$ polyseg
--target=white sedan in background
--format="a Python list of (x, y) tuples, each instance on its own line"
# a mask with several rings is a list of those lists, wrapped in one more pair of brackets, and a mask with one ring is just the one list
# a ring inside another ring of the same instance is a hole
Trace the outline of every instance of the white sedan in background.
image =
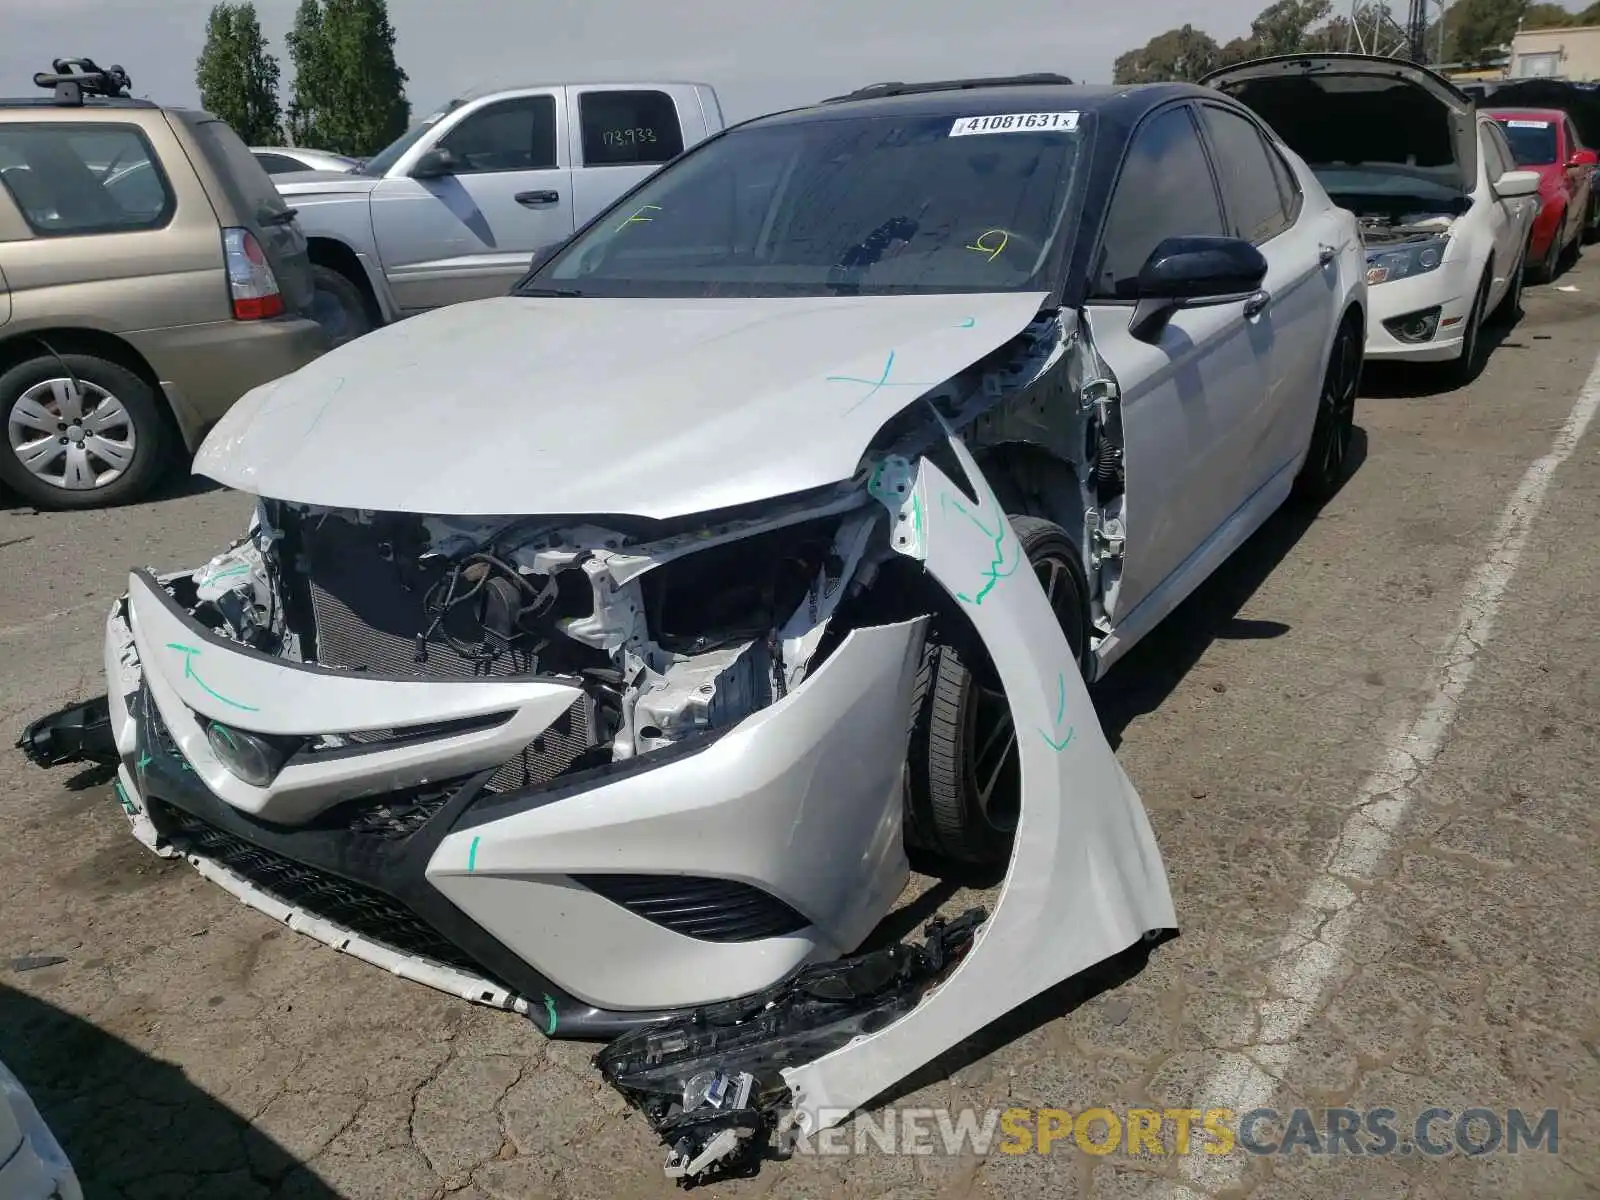
[(316, 149), (296, 147), (251, 147), (251, 152), (269, 176), (309, 171), (328, 171), (350, 174), (359, 170), (363, 160)]
[(1518, 169), (1502, 129), (1443, 77), (1411, 62), (1374, 56), (1330, 54), (1259, 59), (1215, 72), (1203, 81), (1251, 107), (1307, 162), (1333, 200), (1359, 216), (1365, 241), (1370, 302), (1365, 353), (1370, 359), (1447, 363), (1456, 383), (1470, 382), (1482, 364), (1481, 330), (1489, 320), (1512, 321), (1519, 311), (1523, 268), (1538, 201), (1539, 173)]

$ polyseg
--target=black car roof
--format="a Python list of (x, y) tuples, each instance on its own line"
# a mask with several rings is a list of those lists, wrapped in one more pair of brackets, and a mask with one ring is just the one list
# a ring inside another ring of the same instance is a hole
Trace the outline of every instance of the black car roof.
[(787, 124), (842, 117), (987, 115), (999, 113), (1065, 111), (1094, 112), (1118, 124), (1131, 126), (1152, 109), (1174, 99), (1200, 97), (1216, 100), (1222, 95), (1213, 89), (1182, 83), (1161, 83), (1123, 86), (1025, 83), (957, 87), (936, 84), (896, 85), (906, 89), (888, 94), (851, 95), (746, 121), (750, 126)]

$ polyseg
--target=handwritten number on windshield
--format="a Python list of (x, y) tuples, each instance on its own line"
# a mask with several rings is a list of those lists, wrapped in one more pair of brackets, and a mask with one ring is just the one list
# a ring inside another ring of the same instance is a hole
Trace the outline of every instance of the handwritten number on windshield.
[(1009, 234), (1004, 229), (990, 229), (975, 239), (975, 242), (966, 246), (966, 250), (987, 254), (989, 262), (993, 262), (1005, 249), (1009, 241)]

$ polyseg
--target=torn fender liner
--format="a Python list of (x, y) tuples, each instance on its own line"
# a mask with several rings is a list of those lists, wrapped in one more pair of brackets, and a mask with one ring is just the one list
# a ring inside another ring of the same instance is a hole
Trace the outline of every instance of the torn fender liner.
[(972, 486), (965, 492), (925, 458), (914, 471), (892, 463), (873, 488), (897, 519), (896, 549), (923, 559), (930, 574), (964, 607), (1000, 675), (1019, 736), (1021, 807), (1012, 856), (994, 914), (980, 932), (971, 953), (930, 999), (887, 1028), (804, 1065), (783, 1070), (797, 1118), (807, 1133), (835, 1124), (898, 1081), (1024, 1002), (1158, 931), (1175, 929), (1176, 919), (1164, 866), (1143, 806), (1104, 736), (1067, 641), (999, 503), (965, 446), (952, 435), (950, 444)]
[(625, 1034), (596, 1055), (595, 1062), (605, 1079), (646, 1116), (668, 1146), (667, 1175), (686, 1180), (710, 1174), (730, 1175), (753, 1169), (779, 1118), (787, 1094), (780, 1072), (785, 1063), (817, 1057), (903, 1017), (968, 950), (985, 913), (975, 908), (953, 922), (932, 921), (923, 946), (896, 945), (841, 961), (803, 967), (767, 990), (697, 1010), (686, 1019)]
[[(930, 928), (927, 947), (897, 946), (853, 961), (809, 967), (785, 985), (620, 1039), (596, 1059), (607, 1079), (644, 1112), (670, 1147), (667, 1174), (688, 1179), (747, 1166), (762, 1132), (792, 1126), (810, 1135), (839, 1121), (966, 1038), (1039, 994), (1154, 934), (1177, 927), (1166, 874), (1144, 808), (1103, 734), (1065, 637), (995, 495), (959, 439), (949, 442), (971, 485), (963, 490), (929, 461), (885, 460), (868, 485), (895, 518), (894, 547), (923, 562), (938, 582), (966, 609), (1003, 682), (1019, 733), (1023, 801), (1012, 856), (994, 915), (966, 942), (981, 913)], [(817, 984), (841, 989), (833, 1006), (810, 1003)], [(781, 1065), (781, 1086), (769, 1077), (776, 1063)], [(877, 988), (840, 982), (877, 980)]]

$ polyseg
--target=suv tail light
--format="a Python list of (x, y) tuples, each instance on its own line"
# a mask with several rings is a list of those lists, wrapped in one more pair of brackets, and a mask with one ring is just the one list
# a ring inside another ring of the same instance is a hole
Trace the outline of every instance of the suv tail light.
[(286, 308), (274, 274), (258, 241), (249, 230), (242, 228), (228, 228), (223, 231), (225, 255), (234, 316), (238, 320), (262, 319), (282, 315)]

